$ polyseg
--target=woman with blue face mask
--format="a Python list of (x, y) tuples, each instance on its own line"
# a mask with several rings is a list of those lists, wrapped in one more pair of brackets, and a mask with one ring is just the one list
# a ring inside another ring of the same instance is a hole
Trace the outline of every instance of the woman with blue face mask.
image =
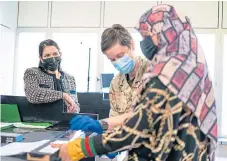
[(146, 71), (148, 63), (147, 59), (137, 56), (134, 50), (134, 43), (131, 35), (122, 25), (116, 24), (111, 27), (106, 29), (103, 33), (101, 37), (101, 50), (107, 57), (113, 65), (119, 72), (113, 79), (110, 86), (109, 96), (110, 100), (110, 105), (111, 107), (109, 115), (111, 117), (116, 116), (127, 113), (131, 111), (131, 106), (135, 96), (136, 90), (137, 90), (143, 75)]
[[(110, 106), (111, 107), (110, 111), (109, 116), (112, 117), (118, 116), (123, 114), (125, 115), (124, 119), (128, 117), (128, 116), (132, 110), (131, 106), (133, 101), (136, 96), (136, 90), (137, 90), (143, 75), (146, 71), (148, 63), (147, 59), (137, 56), (134, 50), (134, 43), (130, 33), (122, 25), (116, 24), (111, 27), (106, 29), (103, 33), (101, 37), (101, 47), (102, 51), (107, 57), (115, 68), (120, 72), (116, 75), (111, 82), (109, 94)], [(122, 119), (117, 120), (113, 120), (113, 126), (118, 123), (119, 120), (123, 123)], [(113, 128), (109, 126), (109, 131)], [(125, 160), (128, 158), (126, 156)]]

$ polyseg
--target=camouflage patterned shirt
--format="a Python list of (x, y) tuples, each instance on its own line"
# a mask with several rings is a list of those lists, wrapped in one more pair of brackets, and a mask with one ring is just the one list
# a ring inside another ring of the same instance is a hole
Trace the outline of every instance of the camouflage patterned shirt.
[(109, 116), (111, 117), (126, 113), (126, 112), (130, 112), (133, 99), (135, 97), (136, 91), (144, 73), (146, 72), (146, 67), (147, 69), (148, 62), (145, 58), (139, 57), (138, 58), (137, 56), (136, 61), (138, 61), (138, 66), (137, 64), (136, 69), (137, 67), (134, 80), (130, 83), (127, 80), (127, 75), (121, 73), (114, 77), (111, 83), (110, 88), (109, 94), (110, 102), (111, 109), (110, 110)]

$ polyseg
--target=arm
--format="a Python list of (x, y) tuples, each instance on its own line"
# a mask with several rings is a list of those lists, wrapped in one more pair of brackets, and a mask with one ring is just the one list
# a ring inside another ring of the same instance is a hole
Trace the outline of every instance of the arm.
[(113, 79), (111, 82), (109, 93), (110, 107), (109, 117), (113, 117), (119, 115), (119, 113), (117, 111), (117, 101), (115, 89), (113, 83), (114, 85)]
[[(150, 149), (153, 156), (158, 156), (163, 154), (167, 155), (169, 153), (165, 152), (172, 146), (172, 139), (174, 139), (176, 135), (183, 104), (174, 94), (169, 92), (163, 84), (157, 78), (153, 78), (151, 82), (147, 86), (146, 90), (143, 92), (141, 101), (138, 105), (136, 110), (131, 118), (127, 119), (121, 127), (114, 129), (114, 132), (107, 132), (102, 135), (98, 135), (93, 137), (79, 140), (80, 141), (76, 140), (68, 145), (69, 153), (72, 159), (76, 155), (78, 151), (82, 152), (80, 157), (91, 156), (105, 154), (116, 151), (122, 151), (141, 147)], [(72, 145), (76, 144), (76, 141), (79, 148), (72, 149)]]
[(123, 125), (125, 120), (133, 116), (133, 112), (128, 112), (130, 113), (127, 113), (117, 116), (104, 119), (102, 120), (106, 122), (107, 122), (108, 126), (108, 130), (111, 130), (116, 127), (119, 126)]
[(69, 94), (71, 98), (72, 98), (76, 105), (78, 110), (77, 111), (79, 114), (80, 110), (80, 104), (79, 104), (76, 90), (76, 85), (75, 78), (73, 77), (71, 77), (71, 84), (70, 82), (71, 85), (71, 89), (74, 91), (69, 93), (71, 94)]
[(53, 102), (58, 100), (63, 99), (63, 93), (59, 91), (47, 89), (45, 88), (40, 88), (37, 79), (38, 81), (38, 76), (36, 72), (31, 69), (27, 69), (25, 72), (24, 76), (25, 94), (29, 102), (35, 104), (46, 103)]

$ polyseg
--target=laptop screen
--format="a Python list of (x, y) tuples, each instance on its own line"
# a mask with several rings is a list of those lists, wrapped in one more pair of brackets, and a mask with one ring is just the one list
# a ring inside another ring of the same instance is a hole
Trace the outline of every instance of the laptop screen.
[(46, 128), (47, 130), (62, 131), (68, 130), (70, 126), (70, 121), (73, 117), (78, 116), (88, 116), (96, 120), (98, 120), (98, 114), (83, 113), (80, 113), (76, 114), (64, 114), (64, 116), (62, 118), (63, 120), (53, 124), (54, 125)]

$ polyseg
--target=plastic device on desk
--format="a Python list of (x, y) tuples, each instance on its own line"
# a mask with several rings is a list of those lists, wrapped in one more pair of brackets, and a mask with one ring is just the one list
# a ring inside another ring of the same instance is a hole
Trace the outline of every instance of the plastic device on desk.
[(14, 142), (21, 142), (23, 139), (23, 135), (22, 134), (10, 133), (1, 132), (0, 136), (1, 134), (1, 143), (6, 143), (6, 144)]

